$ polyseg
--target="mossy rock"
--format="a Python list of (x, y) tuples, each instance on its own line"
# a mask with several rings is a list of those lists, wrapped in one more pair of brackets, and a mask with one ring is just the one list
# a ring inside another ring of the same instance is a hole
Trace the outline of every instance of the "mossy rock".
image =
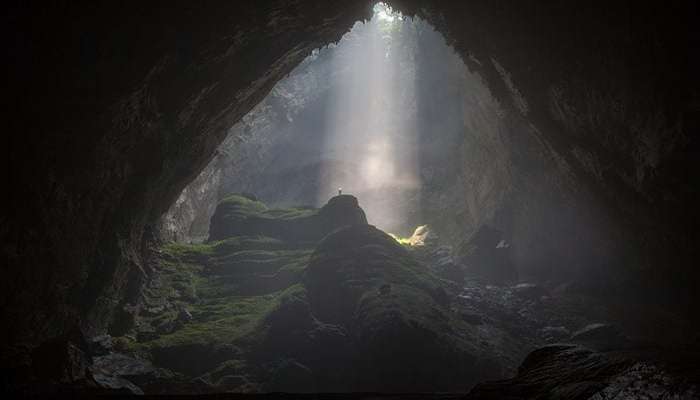
[[(337, 196), (325, 207), (307, 214), (266, 209), (262, 203), (243, 197), (228, 202), (242, 204), (233, 214), (237, 218), (254, 214), (269, 221), (297, 224), (295, 230), (307, 223), (317, 228), (316, 235), (326, 232), (322, 238), (311, 241), (265, 236), (268, 231), (251, 229), (243, 234), (201, 244), (167, 244), (157, 253), (154, 278), (145, 292), (145, 311), (139, 315), (137, 339), (126, 344), (129, 350), (149, 356), (157, 366), (171, 369), (190, 378), (203, 376), (223, 390), (245, 391), (290, 388), (300, 391), (416, 391), (465, 390), (470, 381), (500, 377), (481, 344), (485, 337), (451, 310), (451, 299), (455, 294), (450, 285), (432, 273), (393, 238), (365, 222), (364, 213), (351, 215), (357, 204), (353, 196)], [(189, 316), (184, 322), (179, 318), (184, 308)], [(303, 382), (298, 386), (288, 386), (295, 381)]]
[[(277, 308), (281, 299), (302, 288), (299, 282), (312, 250), (289, 245), (277, 239), (257, 236), (231, 237), (225, 240), (196, 245), (168, 244), (161, 249), (156, 266), (156, 277), (145, 293), (144, 303), (147, 307), (139, 316), (140, 342), (130, 345), (133, 351), (150, 354), (156, 364), (193, 377), (214, 369), (220, 363), (250, 351), (261, 338), (260, 332), (268, 314)], [(191, 321), (177, 322), (180, 309), (186, 309), (191, 315)], [(225, 351), (232, 346), (240, 350), (237, 354)]]
[(434, 275), (391, 237), (371, 225), (346, 227), (326, 237), (318, 246), (308, 266), (304, 280), (313, 314), (324, 322), (344, 326), (351, 336), (357, 356), (354, 361), (353, 390), (370, 391), (462, 391), (471, 380), (499, 377), (499, 368), (479, 344), (480, 339), (477, 330), (460, 319), (450, 308), (450, 295), (443, 281)]
[(304, 282), (309, 292), (310, 299), (316, 315), (324, 321), (346, 324), (350, 322), (362, 297), (370, 294), (380, 296), (382, 291), (390, 291), (394, 285), (409, 285), (443, 302), (444, 297), (441, 281), (412, 257), (410, 253), (387, 234), (371, 225), (356, 225), (339, 230), (325, 238), (317, 247), (306, 270)]
[(349, 195), (334, 196), (322, 209), (304, 208), (269, 209), (262, 202), (240, 195), (232, 195), (227, 197), (219, 203), (214, 214), (211, 219), (209, 241), (215, 241), (234, 236), (255, 236), (260, 235), (295, 243), (305, 242), (310, 243), (317, 242), (330, 232), (347, 225), (360, 224), (366, 224), (367, 220), (363, 210), (359, 206), (356, 198)]

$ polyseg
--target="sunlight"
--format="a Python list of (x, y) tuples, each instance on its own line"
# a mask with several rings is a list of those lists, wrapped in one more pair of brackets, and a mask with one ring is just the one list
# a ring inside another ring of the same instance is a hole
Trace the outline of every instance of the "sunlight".
[(376, 4), (373, 8), (374, 13), (374, 17), (379, 21), (393, 22), (396, 20), (400, 21), (404, 19), (400, 12), (394, 11), (391, 7), (384, 3), (381, 2)]
[[(414, 56), (409, 47), (411, 23), (384, 3), (374, 5), (374, 17), (368, 22), (358, 23), (337, 44), (337, 54), (333, 60), (336, 66), (337, 90), (329, 107), (326, 142), (327, 152), (335, 157), (321, 176), (325, 177), (319, 197), (320, 204), (339, 187), (343, 187), (344, 192), (358, 197), (372, 223), (383, 229), (393, 230), (400, 227), (405, 219), (406, 204), (411, 197), (409, 192), (418, 188), (417, 165), (414, 146), (416, 131), (411, 101), (414, 97)], [(397, 121), (395, 115), (403, 116)]]

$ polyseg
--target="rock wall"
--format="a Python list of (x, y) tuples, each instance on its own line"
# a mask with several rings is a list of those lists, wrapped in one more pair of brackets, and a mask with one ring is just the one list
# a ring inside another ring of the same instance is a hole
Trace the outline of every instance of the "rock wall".
[[(625, 285), (642, 280), (643, 291), (664, 281), (668, 288), (675, 285), (674, 294), (692, 298), (690, 280), (697, 283), (698, 275), (685, 269), (698, 255), (690, 243), (698, 241), (692, 225), (698, 216), (691, 205), (698, 199), (692, 188), (697, 184), (696, 177), (677, 168), (697, 165), (690, 155), (698, 145), (688, 134), (697, 128), (697, 82), (689, 72), (698, 62), (688, 51), (688, 45), (698, 39), (688, 16), (695, 14), (697, 6), (688, 2), (676, 2), (672, 6), (614, 2), (512, 4), (506, 1), (465, 3), (440, 1), (428, 5), (415, 1), (397, 1), (395, 7), (422, 16), (446, 34), (468, 65), (485, 77), (491, 90), (516, 124), (509, 131), (517, 188), (496, 225), (512, 233), (523, 268), (535, 272), (560, 268), (573, 276), (601, 281), (607, 275), (621, 273)], [(673, 276), (684, 277), (672, 284)]]

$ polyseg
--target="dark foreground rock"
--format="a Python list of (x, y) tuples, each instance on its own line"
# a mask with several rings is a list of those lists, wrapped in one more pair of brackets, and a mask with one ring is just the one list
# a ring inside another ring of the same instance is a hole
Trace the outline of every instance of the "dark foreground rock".
[(480, 380), (499, 375), (502, 368), (498, 360), (481, 345), (487, 340), (478, 330), (450, 308), (451, 298), (449, 287), (416, 260), (390, 236), (372, 226), (366, 225), (354, 225), (340, 230), (328, 236), (318, 245), (306, 271), (305, 282), (312, 311), (321, 320), (343, 326), (349, 333), (356, 353), (346, 378), (355, 380), (350, 390), (361, 391), (403, 392), (426, 391), (460, 391)]
[(700, 394), (700, 388), (697, 384), (697, 364), (681, 371), (667, 367), (631, 353), (613, 352), (601, 353), (578, 345), (557, 344), (538, 349), (529, 354), (520, 367), (516, 378), (479, 384), (467, 395), (466, 399), (498, 399), (502, 400), (515, 399), (593, 399), (597, 400), (610, 399), (696, 399)]

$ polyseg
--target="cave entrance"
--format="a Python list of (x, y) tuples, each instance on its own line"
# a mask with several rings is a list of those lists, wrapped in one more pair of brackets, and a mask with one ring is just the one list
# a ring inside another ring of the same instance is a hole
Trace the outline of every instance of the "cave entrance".
[(315, 50), (284, 79), (276, 84), (267, 97), (229, 131), (215, 158), (183, 192), (164, 218), (165, 231), (178, 241), (201, 241), (207, 238), (210, 218), (219, 200), (232, 193), (250, 193), (271, 207), (307, 206), (320, 207), (340, 191), (357, 197), (370, 222), (385, 231), (408, 237), (418, 225), (429, 224), (449, 237), (461, 237), (490, 213), (482, 204), (492, 204), (506, 185), (494, 184), (494, 180), (505, 179), (498, 157), (503, 155), (501, 109), (480, 76), (469, 71), (463, 61), (430, 24), (419, 18), (408, 18), (384, 3), (377, 3), (371, 20), (357, 22), (338, 42)]

